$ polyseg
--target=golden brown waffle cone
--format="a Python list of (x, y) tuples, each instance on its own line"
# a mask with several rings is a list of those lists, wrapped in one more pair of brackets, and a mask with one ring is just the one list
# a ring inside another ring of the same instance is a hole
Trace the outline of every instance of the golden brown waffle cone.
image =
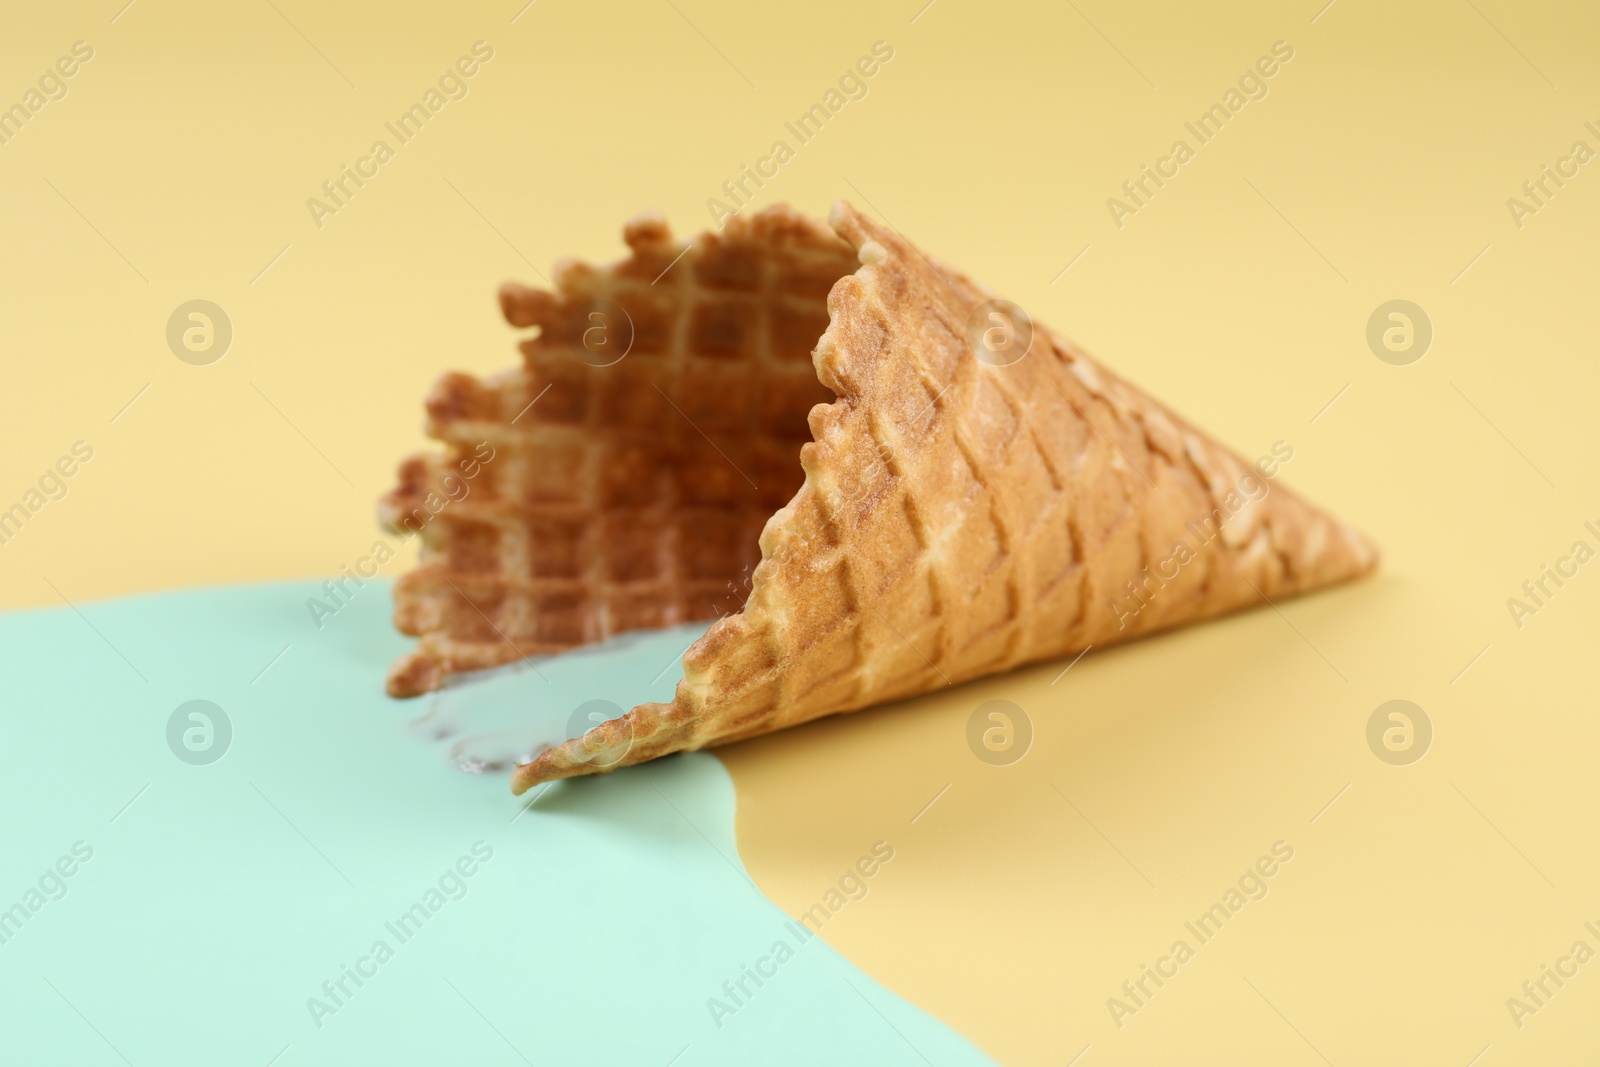
[[(968, 323), (1027, 324), (1015, 311), (990, 319), (993, 295), (840, 202), (825, 228), (779, 206), (742, 218), (682, 249), (657, 219), (634, 222), (625, 232), (633, 256), (608, 271), (563, 267), (555, 295), (507, 285), (501, 303), (514, 326), (540, 326), (525, 368), (485, 383), (450, 375), (429, 398), (430, 432), (451, 446), (450, 456), (409, 460), (383, 514), (398, 526), (454, 466), (488, 442), (494, 450), (466, 497), (423, 524), (424, 562), (395, 587), (397, 626), (423, 639), (390, 673), (390, 693), (406, 696), (438, 686), (449, 672), (504, 663), (634, 629), (722, 616), (684, 655), (685, 676), (670, 704), (647, 703), (518, 767), (512, 790), (745, 738), (1326, 586), (1370, 571), (1377, 553), (1359, 534), (1259, 478), (1255, 469), (1035, 322), (1025, 356), (1006, 365), (976, 357)], [(602, 368), (582, 331), (596, 321), (633, 335), (627, 359)]]

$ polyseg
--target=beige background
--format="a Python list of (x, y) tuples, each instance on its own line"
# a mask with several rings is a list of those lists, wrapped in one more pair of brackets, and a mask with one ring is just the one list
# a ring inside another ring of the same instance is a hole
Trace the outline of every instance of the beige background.
[[(1387, 551), (1381, 576), (1362, 585), (1084, 659), (1054, 685), (1061, 663), (747, 744), (724, 753), (740, 790), (740, 848), (763, 890), (801, 912), (879, 838), (897, 857), (825, 931), (835, 947), (1007, 1063), (1579, 1063), (1597, 1055), (1600, 964), (1590, 963), (1519, 1029), (1505, 1002), (1599, 923), (1592, 646), (1600, 611), (1600, 568), (1586, 567), (1518, 630), (1505, 602), (1600, 519), (1592, 414), (1600, 165), (1589, 164), (1519, 229), (1505, 202), (1600, 123), (1594, 56), (1600, 15), (1588, 5), (1450, 2), (1190, 5), (726, 4), (695, 0), (605, 6), (546, 0), (401, 8), (266, 1), (219, 5), (110, 0), (12, 12), (0, 37), (0, 104), (10, 104), (79, 39), (96, 54), (0, 152), (4, 389), (0, 391), (0, 509), (13, 504), (79, 439), (95, 456), (0, 552), (0, 606), (19, 609), (176, 586), (327, 574), (365, 553), (397, 458), (420, 443), (421, 394), (446, 367), (487, 373), (515, 357), (492, 292), (504, 277), (536, 281), (557, 256), (616, 257), (622, 218), (658, 207), (685, 233), (709, 223), (705, 202), (881, 38), (896, 56), (758, 196), (816, 212), (845, 196), (1001, 291), (1250, 457), (1285, 439), (1296, 451), (1280, 479), (1371, 533)], [(304, 203), (480, 38), (495, 58), (321, 230)], [(1279, 39), (1296, 53), (1254, 101), (1119, 230), (1105, 203)], [(1105, 1003), (1281, 838), (1296, 858), (1120, 1030)], [(1033, 748), (1011, 767), (986, 766), (965, 747), (967, 716), (995, 696), (1015, 701), (1033, 720)], [(236, 332), (225, 359), (201, 368), (174, 359), (163, 334), (173, 308), (198, 297), (223, 306)], [(1421, 304), (1436, 330), (1426, 358), (1403, 368), (1379, 362), (1363, 339), (1371, 311), (1395, 297)], [(1366, 746), (1368, 715), (1396, 697), (1419, 703), (1437, 731), (1430, 752), (1412, 767), (1386, 766)]]

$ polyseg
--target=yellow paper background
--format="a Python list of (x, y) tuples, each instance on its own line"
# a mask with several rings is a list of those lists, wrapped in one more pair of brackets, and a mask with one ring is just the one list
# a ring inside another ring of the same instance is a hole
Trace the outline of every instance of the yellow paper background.
[[(1598, 165), (1587, 165), (1518, 228), (1505, 202), (1600, 123), (1593, 56), (1600, 16), (1591, 5), (1472, 2), (1194, 5), (721, 4), (700, 0), (629, 4), (315, 5), (293, 0), (212, 5), (112, 0), (9, 12), (0, 42), (0, 106), (15, 102), (79, 39), (96, 54), (0, 152), (4, 381), (0, 508), (10, 507), (79, 439), (95, 456), (0, 552), (0, 607), (54, 605), (177, 586), (328, 574), (366, 553), (397, 459), (420, 444), (421, 396), (442, 369), (489, 372), (515, 359), (492, 292), (508, 276), (536, 282), (556, 257), (615, 258), (621, 219), (657, 207), (684, 233), (709, 224), (706, 202), (881, 39), (895, 57), (757, 196), (819, 213), (844, 196), (1013, 299), (1249, 457), (1287, 440), (1296, 452), (1280, 480), (1369, 532), (1386, 550), (1383, 572), (1362, 585), (1085, 658), (1057, 683), (1057, 663), (726, 750), (740, 793), (740, 849), (763, 890), (798, 915), (879, 839), (897, 856), (825, 929), (835, 947), (1007, 1063), (1578, 1063), (1597, 1055), (1600, 964), (1588, 964), (1519, 1028), (1505, 1002), (1599, 923), (1593, 657), (1600, 569), (1585, 567), (1518, 628), (1505, 602), (1600, 522), (1593, 419)], [(305, 203), (479, 39), (495, 58), (336, 215), (315, 226)], [(1295, 58), (1136, 215), (1115, 226), (1105, 203), (1281, 39)], [(1120, 1029), (1106, 1004), (1279, 839), (1294, 859)], [(224, 307), (236, 333), (226, 358), (201, 368), (174, 359), (163, 334), (174, 307), (199, 297)], [(992, 698), (1014, 700), (1034, 723), (1032, 750), (1011, 767), (986, 766), (966, 748), (967, 717)], [(1425, 709), (1436, 735), (1420, 763), (1389, 767), (1368, 751), (1364, 727), (1377, 705), (1401, 697)], [(1436, 336), (1420, 363), (1390, 367), (1367, 350), (1368, 315), (1396, 297), (1425, 308)]]

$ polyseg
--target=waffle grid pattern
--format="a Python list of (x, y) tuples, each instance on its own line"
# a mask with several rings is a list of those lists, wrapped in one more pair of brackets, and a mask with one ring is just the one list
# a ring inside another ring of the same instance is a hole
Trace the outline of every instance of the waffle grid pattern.
[(510, 284), (501, 291), (502, 310), (513, 326), (538, 328), (522, 345), (525, 367), (482, 381), (459, 373), (443, 377), (428, 397), (429, 434), (447, 445), (443, 454), (416, 456), (401, 464), (400, 483), (381, 503), (382, 518), (393, 528), (419, 529), (424, 545), (420, 565), (395, 586), (396, 626), (423, 639), (390, 673), (390, 693), (409, 696), (437, 687), (448, 675), (586, 644), (629, 630), (667, 626), (737, 612), (758, 557), (758, 535), (767, 518), (793, 496), (803, 477), (796, 460), (810, 407), (833, 398), (817, 381), (809, 351), (827, 323), (825, 299), (832, 282), (855, 266), (848, 247), (826, 230), (789, 221), (731, 225), (725, 234), (677, 246), (660, 220), (642, 218), (624, 231), (633, 256), (609, 271), (565, 263), (554, 295)]

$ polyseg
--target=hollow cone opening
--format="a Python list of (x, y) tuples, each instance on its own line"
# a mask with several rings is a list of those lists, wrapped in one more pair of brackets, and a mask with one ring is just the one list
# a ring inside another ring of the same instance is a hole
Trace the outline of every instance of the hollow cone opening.
[(636, 219), (624, 231), (633, 255), (610, 269), (563, 263), (555, 294), (508, 282), (499, 297), (509, 323), (527, 329), (524, 367), (483, 380), (455, 373), (441, 379), (427, 400), (428, 433), (445, 444), (444, 452), (412, 457), (401, 466), (399, 485), (381, 503), (382, 518), (394, 531), (421, 537), (421, 564), (395, 586), (396, 626), (423, 640), (390, 672), (389, 693), (409, 697), (438, 687), (450, 673), (486, 668), (602, 640), (616, 634), (720, 617), (740, 610), (760, 554), (760, 530), (804, 483), (799, 448), (811, 438), (806, 415), (835, 396), (819, 383), (811, 353), (828, 324), (827, 294), (836, 281), (859, 266), (854, 250), (824, 227), (787, 215), (734, 223), (685, 247), (655, 218)]

